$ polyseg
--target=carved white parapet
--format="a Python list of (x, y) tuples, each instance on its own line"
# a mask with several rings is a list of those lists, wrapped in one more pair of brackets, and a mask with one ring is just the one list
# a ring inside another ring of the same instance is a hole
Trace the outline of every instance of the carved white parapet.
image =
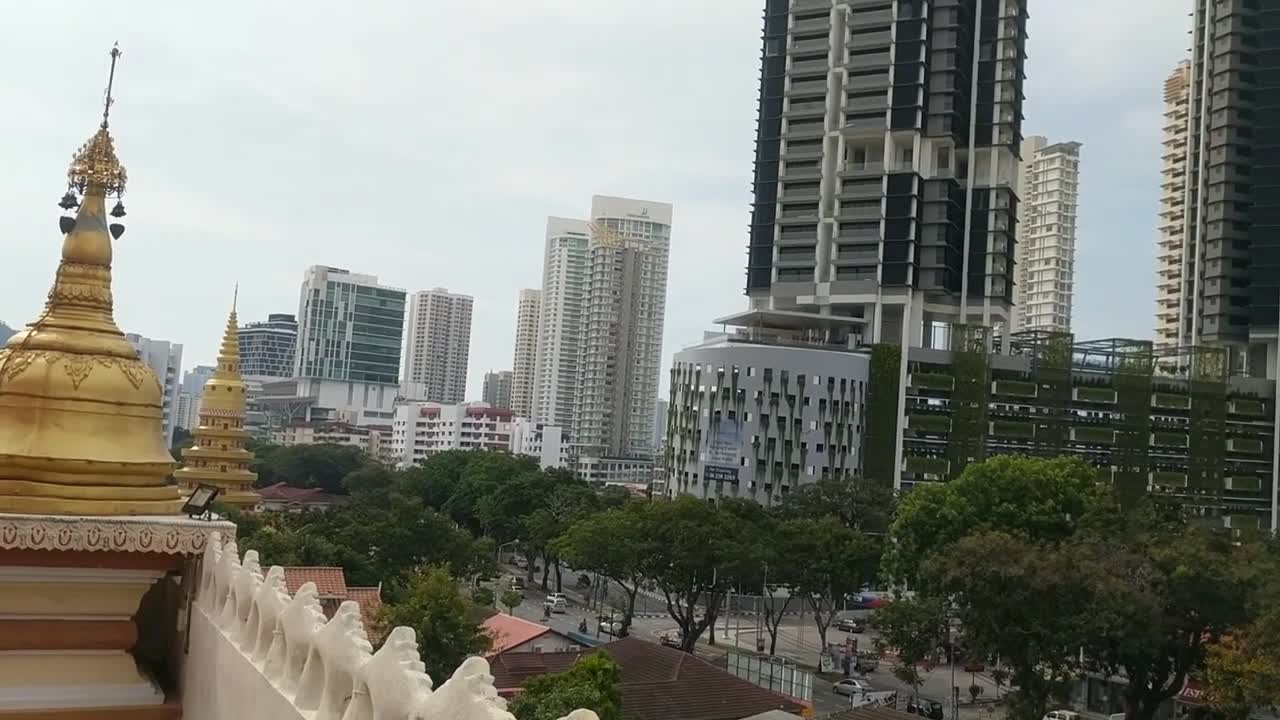
[[(255, 551), (247, 551), (242, 564), (234, 540), (223, 543), (216, 532), (205, 549), (196, 607), (259, 675), (300, 717), (327, 720), (514, 720), (496, 689), (486, 659), (470, 657), (440, 687), (435, 687), (421, 660), (414, 631), (404, 626), (391, 630), (378, 653), (373, 653), (356, 602), (345, 601), (331, 620), (325, 621), (314, 583), (306, 582), (292, 598), (285, 588), (283, 569), (274, 565), (264, 577)], [(598, 720), (593, 711), (576, 710), (563, 720)], [(251, 688), (219, 687), (219, 693), (251, 692)]]

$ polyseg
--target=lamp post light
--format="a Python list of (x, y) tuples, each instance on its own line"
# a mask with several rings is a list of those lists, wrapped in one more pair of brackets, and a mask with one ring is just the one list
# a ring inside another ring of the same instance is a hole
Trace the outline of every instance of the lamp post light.
[(512, 545), (518, 544), (521, 540), (518, 538), (511, 541), (498, 545), (498, 546), (495, 552), (495, 560), (501, 564), (501, 553), (503, 548)]

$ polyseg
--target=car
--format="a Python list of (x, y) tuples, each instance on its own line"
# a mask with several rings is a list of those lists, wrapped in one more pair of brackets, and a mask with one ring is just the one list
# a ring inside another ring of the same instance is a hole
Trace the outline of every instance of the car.
[(1060, 709), (1047, 712), (1043, 717), (1042, 720), (1080, 720), (1080, 717), (1078, 713), (1067, 709)]
[(548, 608), (551, 612), (558, 613), (563, 613), (567, 612), (568, 606), (568, 602), (563, 593), (555, 593), (547, 596), (544, 602), (544, 606)]
[(833, 683), (832, 687), (833, 693), (841, 695), (852, 696), (866, 693), (873, 692), (871, 686), (864, 681), (853, 678), (846, 678)]
[(679, 649), (681, 645), (679, 633), (673, 630), (664, 633), (658, 638), (662, 646)]
[(855, 618), (838, 618), (835, 624), (835, 629), (844, 632), (859, 634), (864, 633), (866, 629), (865, 623)]

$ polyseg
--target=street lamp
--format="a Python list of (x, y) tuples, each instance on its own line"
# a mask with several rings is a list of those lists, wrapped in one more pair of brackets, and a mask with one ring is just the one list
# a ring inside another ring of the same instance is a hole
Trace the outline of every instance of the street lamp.
[(520, 539), (518, 538), (508, 542), (498, 545), (497, 549), (495, 553), (495, 560), (501, 563), (501, 554), (502, 548), (519, 543)]

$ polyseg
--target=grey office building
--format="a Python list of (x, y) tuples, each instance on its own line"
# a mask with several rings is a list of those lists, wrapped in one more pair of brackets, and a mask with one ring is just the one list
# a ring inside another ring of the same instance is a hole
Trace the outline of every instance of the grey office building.
[(1024, 0), (766, 0), (752, 215), (745, 287), (752, 309), (863, 319), (865, 341), (928, 345), (932, 322), (1008, 326), (1012, 307), (1020, 154), (1027, 10)]
[(1268, 0), (1197, 0), (1195, 4), (1187, 123), (1185, 206), (1182, 257), (1182, 297), (1178, 328), (1186, 345), (1223, 344), (1232, 349), (1231, 368), (1257, 376), (1273, 376), (1280, 295), (1280, 48), (1280, 5)]
[(296, 358), (298, 323), (295, 315), (271, 313), (265, 321), (248, 323), (239, 328), (240, 367), (243, 376), (256, 379), (277, 379), (293, 377)]

